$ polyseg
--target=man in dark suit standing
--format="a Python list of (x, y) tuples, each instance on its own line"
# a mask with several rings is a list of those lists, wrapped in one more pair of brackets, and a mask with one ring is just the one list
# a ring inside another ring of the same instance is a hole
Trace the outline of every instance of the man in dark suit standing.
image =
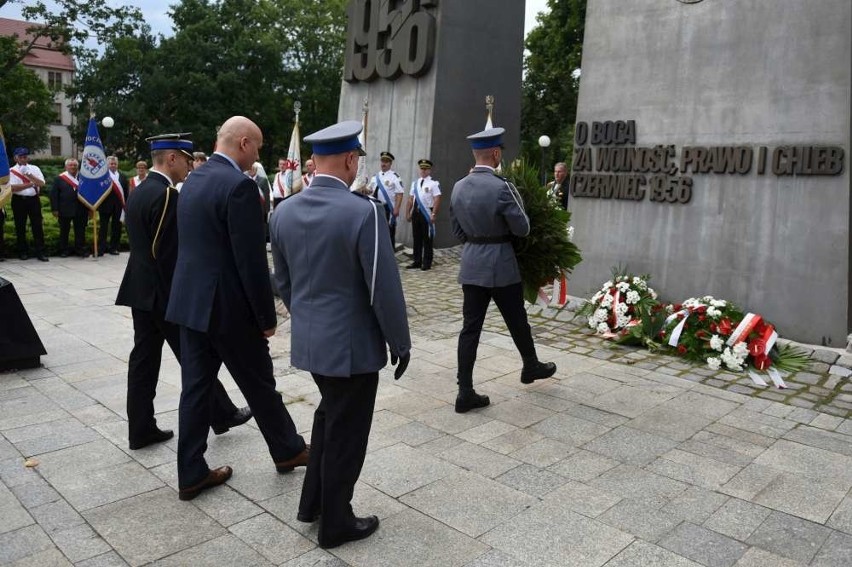
[(179, 418), (178, 466), (179, 496), (181, 500), (190, 500), (206, 489), (224, 483), (233, 474), (230, 466), (210, 470), (204, 457), (209, 421), (209, 398), (211, 386), (223, 361), (250, 405), (279, 474), (307, 464), (308, 451), (303, 438), (299, 435), (276, 387), (268, 341), (275, 332), (277, 323), (270, 280), (257, 184), (243, 173), (257, 160), (263, 137), (257, 125), (245, 117), (237, 116), (227, 120), (219, 129), (215, 152), (206, 163), (192, 173), (182, 187), (177, 216), (179, 235), (178, 257), (166, 318), (181, 326), (182, 384)]
[[(121, 221), (129, 189), (128, 178), (118, 170), (118, 158), (110, 155), (107, 159), (108, 169), (112, 184), (110, 192), (98, 208), (100, 226), (98, 232), (98, 255), (103, 256), (107, 251), (112, 255), (119, 255), (122, 226)], [(106, 243), (109, 235), (109, 244)]]
[(68, 257), (72, 251), (69, 247), (68, 242), (70, 230), (73, 222), (74, 234), (74, 252), (84, 258), (90, 256), (85, 245), (85, 230), (88, 218), (88, 209), (78, 200), (78, 176), (79, 162), (73, 158), (65, 160), (65, 171), (55, 178), (49, 198), (52, 213), (58, 220), (60, 231), (59, 239), (60, 257)]
[(357, 173), (359, 155), (364, 155), (357, 138), (362, 129), (361, 122), (347, 121), (327, 128), (304, 138), (313, 145), (313, 156), (317, 169), (310, 189), (284, 200), (272, 215), (270, 228), (276, 283), (281, 297), (291, 314), (291, 362), (294, 367), (310, 371), (323, 397), (316, 410), (311, 438), (312, 446), (297, 519), (308, 523), (320, 518), (319, 543), (324, 549), (367, 537), (378, 528), (377, 516), (355, 517), (350, 501), (363, 464), (373, 415), (379, 370), (386, 365), (388, 346), (393, 364), (400, 360), (394, 378), (399, 378), (408, 366), (411, 345), (404, 296), (382, 203), (348, 190)]
[(454, 411), (461, 413), (489, 405), (489, 396), (477, 394), (473, 388), (473, 371), (483, 323), (491, 300), (497, 305), (523, 361), (520, 379), (525, 385), (552, 376), (556, 370), (556, 364), (539, 362), (524, 306), (522, 281), (517, 261), (511, 242), (512, 236), (525, 237), (530, 233), (530, 224), (517, 189), (505, 179), (497, 175), (495, 168), (502, 162), (503, 128), (491, 128), (469, 136), (476, 164), (469, 174), (454, 185), (451, 201), (452, 232), (464, 244), (458, 278), (463, 290), (463, 326), (458, 343), (458, 393)]
[[(129, 358), (127, 404), (130, 448), (135, 450), (173, 437), (173, 431), (159, 429), (154, 416), (154, 400), (158, 380), (164, 341), (168, 343), (178, 361), (182, 361), (179, 328), (164, 318), (177, 257), (178, 241), (176, 214), (178, 194), (173, 185), (186, 177), (191, 159), (192, 142), (179, 133), (150, 138), (154, 166), (147, 177), (134, 190), (128, 200), (126, 219), (130, 244), (130, 256), (115, 304), (131, 307), (134, 326), (134, 346)], [(215, 433), (220, 434), (251, 419), (249, 408), (236, 409), (220, 381), (215, 380), (213, 386), (213, 401), (210, 418)]]

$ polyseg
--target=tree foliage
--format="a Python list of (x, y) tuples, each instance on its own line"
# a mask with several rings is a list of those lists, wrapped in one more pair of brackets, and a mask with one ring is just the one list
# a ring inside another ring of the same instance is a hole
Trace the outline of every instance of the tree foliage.
[[(5, 73), (3, 81), (6, 86), (0, 90), (0, 122), (4, 127), (7, 150), (21, 145), (32, 148), (41, 148), (47, 146), (48, 136), (48, 126), (57, 119), (53, 104), (53, 94), (36, 74), (22, 65), (17, 64)], [(6, 57), (17, 50), (16, 40), (8, 37), (0, 37), (0, 57)]]
[[(76, 93), (80, 101), (94, 98), (98, 116), (111, 115), (117, 126), (106, 134), (108, 147), (121, 149), (129, 158), (148, 155), (144, 137), (163, 132), (191, 131), (198, 149), (209, 152), (213, 148), (217, 127), (230, 116), (238, 114), (252, 118), (264, 131), (265, 141), (262, 157), (268, 162), (287, 150), (293, 119), (293, 101), (302, 101), (302, 131), (309, 131), (334, 121), (337, 113), (345, 26), (345, 0), (306, 2), (295, 0), (183, 0), (172, 6), (170, 14), (174, 24), (174, 37), (155, 38), (148, 34), (112, 38), (103, 54), (89, 69), (80, 69)], [(88, 109), (79, 108), (81, 119)]]
[(524, 61), (525, 74), (522, 98), (522, 154), (532, 161), (538, 162), (540, 151), (537, 140), (544, 133), (552, 139), (550, 152), (551, 162), (570, 161), (579, 87), (581, 59), (585, 22), (586, 0), (548, 0), (549, 11), (539, 14), (537, 26), (527, 35), (525, 45), (528, 53)]
[(0, 80), (7, 81), (7, 74), (20, 64), (37, 43), (48, 39), (52, 46), (67, 54), (73, 54), (78, 62), (90, 60), (96, 54), (91, 45), (92, 41), (103, 44), (112, 37), (131, 35), (144, 26), (141, 13), (137, 8), (131, 6), (109, 7), (106, 0), (52, 0), (49, 5), (43, 0), (0, 0), (0, 8), (8, 4), (19, 3), (24, 5), (21, 13), (24, 20), (35, 24), (27, 29), (28, 37), (16, 37), (16, 49), (3, 51), (0, 61)]

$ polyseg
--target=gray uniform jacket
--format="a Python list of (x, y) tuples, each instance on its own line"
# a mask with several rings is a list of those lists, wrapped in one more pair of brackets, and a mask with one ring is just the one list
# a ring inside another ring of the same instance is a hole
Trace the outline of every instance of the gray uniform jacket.
[(464, 244), (458, 280), (460, 284), (468, 284), (486, 287), (503, 287), (520, 282), (521, 278), (516, 257), (511, 242), (487, 243), (475, 243), (468, 240), (483, 238), (499, 239), (503, 236), (507, 240), (510, 235), (527, 236), (530, 230), (529, 220), (523, 208), (523, 202), (515, 187), (486, 167), (476, 166), (470, 174), (455, 184), (451, 199), (451, 213), (453, 232)]
[(291, 365), (321, 375), (342, 377), (378, 371), (387, 364), (387, 344), (391, 352), (400, 356), (410, 353), (411, 344), (405, 302), (397, 264), (390, 241), (383, 206), (374, 200), (353, 193), (340, 181), (330, 176), (316, 175), (309, 191), (303, 191), (284, 200), (272, 214), (269, 227), (275, 271), (274, 282), (291, 314)]

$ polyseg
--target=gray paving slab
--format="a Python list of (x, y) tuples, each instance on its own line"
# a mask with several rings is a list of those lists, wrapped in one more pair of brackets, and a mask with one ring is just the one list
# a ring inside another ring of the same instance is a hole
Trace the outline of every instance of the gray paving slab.
[(550, 470), (566, 478), (582, 482), (586, 482), (619, 465), (620, 461), (615, 460), (593, 452), (585, 450), (580, 450), (549, 467)]
[(192, 504), (179, 501), (174, 490), (167, 488), (161, 489), (102, 506), (82, 513), (86, 520), (129, 564), (134, 566), (160, 559), (225, 534), (225, 529)]
[(404, 444), (400, 443), (390, 447), (368, 454), (359, 479), (391, 496), (397, 497), (456, 472), (460, 470), (457, 466), (432, 456), (425, 452), (414, 449)]
[(48, 534), (80, 525), (86, 523), (82, 517), (67, 501), (62, 499), (41, 505), (31, 509), (32, 516), (37, 520), (39, 524)]
[(542, 439), (543, 435), (531, 429), (516, 429), (509, 432), (481, 443), (481, 445), (499, 453), (507, 455), (524, 448)]
[(745, 542), (750, 545), (756, 546), (781, 556), (807, 563), (813, 559), (816, 554), (831, 534), (832, 530), (823, 526), (781, 512), (773, 511)]
[(572, 446), (578, 447), (610, 431), (610, 427), (564, 414), (556, 414), (534, 425), (532, 429), (547, 437)]
[(268, 513), (264, 513), (231, 526), (229, 531), (274, 564), (279, 564), (297, 557), (313, 549), (315, 544)]
[(642, 466), (652, 462), (655, 458), (668, 452), (677, 445), (676, 441), (659, 435), (638, 430), (628, 426), (620, 426), (600, 436), (583, 446), (587, 450), (621, 462), (637, 466)]
[(673, 529), (682, 522), (681, 518), (663, 510), (659, 510), (641, 501), (630, 499), (623, 499), (608, 510), (597, 517), (598, 520), (649, 542), (655, 542)]
[(471, 537), (478, 537), (489, 530), (507, 521), (538, 501), (536, 498), (476, 474), (465, 472), (449, 476), (400, 497), (401, 502)]
[(729, 497), (723, 494), (696, 486), (692, 486), (664, 506), (662, 511), (695, 524), (700, 524), (704, 522), (729, 500)]
[(852, 457), (786, 440), (780, 440), (754, 460), (755, 464), (767, 466), (788, 472), (814, 478), (828, 477), (852, 488)]
[(498, 482), (521, 492), (542, 498), (547, 494), (558, 488), (566, 483), (568, 479), (548, 470), (525, 464), (517, 467), (496, 478)]
[(728, 464), (691, 453), (673, 449), (651, 463), (645, 469), (691, 484), (714, 490), (726, 483), (740, 471), (742, 467)]
[(647, 497), (654, 498), (673, 499), (690, 488), (688, 484), (629, 465), (621, 465), (607, 471), (589, 482), (590, 485), (626, 498), (642, 499)]
[(811, 565), (815, 567), (844, 567), (849, 565), (852, 557), (852, 536), (839, 532), (833, 532), (817, 553), (812, 562)]
[(791, 559), (782, 557), (756, 547), (752, 547), (746, 552), (735, 565), (735, 567), (802, 567), (806, 564)]
[(0, 515), (0, 534), (16, 530), (34, 523), (36, 522), (18, 500), (11, 490), (0, 484)]
[(606, 567), (699, 567), (700, 564), (653, 544), (637, 539), (606, 564)]
[(465, 567), (534, 567), (530, 564), (500, 551), (492, 549), (465, 565)]
[(0, 564), (12, 563), (23, 559), (43, 551), (51, 549), (53, 545), (51, 540), (40, 526), (36, 525), (30, 525), (16, 530), (0, 534)]
[(61, 497), (50, 485), (40, 477), (33, 478), (32, 482), (12, 487), (11, 490), (21, 504), (26, 508), (31, 508), (60, 499)]
[(521, 461), (474, 444), (464, 442), (438, 454), (437, 456), (464, 469), (472, 471), (489, 478), (495, 478), (520, 465)]
[(824, 524), (842, 501), (848, 490), (848, 484), (836, 482), (829, 477), (809, 478), (800, 475), (788, 473), (781, 473), (773, 481), (754, 497), (753, 501), (766, 507), (785, 512), (805, 519)]
[(502, 402), (489, 406), (482, 411), (482, 415), (522, 428), (528, 427), (551, 416), (553, 411), (544, 407), (518, 399), (509, 399)]
[(53, 532), (49, 535), (53, 541), (67, 558), (73, 562), (77, 562), (95, 557), (111, 550), (111, 546), (95, 533), (91, 527), (85, 524), (81, 524)]
[(660, 406), (650, 410), (629, 421), (626, 425), (632, 428), (658, 435), (677, 441), (685, 441), (714, 421), (714, 418), (697, 413), (690, 413), (674, 410), (669, 407)]
[(836, 453), (848, 456), (852, 456), (852, 436), (846, 435), (842, 433), (827, 431), (817, 428), (804, 425), (801, 425), (784, 434), (784, 439), (801, 443), (806, 445), (823, 449)]
[(583, 403), (603, 410), (630, 418), (634, 418), (674, 397), (674, 393), (657, 391), (625, 385), (596, 397), (591, 401)]
[(81, 562), (77, 563), (76, 567), (124, 567), (128, 565), (117, 552), (112, 551), (107, 553), (106, 553)]
[(544, 438), (527, 445), (509, 454), (511, 458), (542, 468), (555, 464), (579, 450), (569, 445), (549, 438)]
[(480, 538), (485, 543), (509, 555), (536, 565), (559, 566), (598, 566), (603, 565), (633, 541), (632, 536), (620, 530), (616, 529), (567, 509), (555, 500), (548, 499), (532, 507), (515, 517), (511, 523), (502, 524)]
[(70, 567), (73, 565), (57, 548), (52, 548), (28, 556), (11, 563), (3, 564), (11, 567)]
[(852, 496), (846, 496), (841, 502), (831, 516), (826, 524), (828, 526), (846, 533), (852, 535)]
[(269, 567), (273, 564), (248, 545), (232, 534), (228, 534), (208, 541), (184, 550), (152, 563), (152, 565), (159, 567), (182, 567), (192, 565), (196, 566), (207, 565), (231, 565), (243, 567)]
[(708, 567), (728, 567), (735, 564), (744, 554), (749, 547), (742, 543), (697, 525), (684, 522), (659, 541), (659, 545), (673, 552), (686, 557)]
[(412, 421), (381, 431), (386, 437), (394, 442), (402, 442), (410, 446), (415, 447), (436, 439), (444, 435), (442, 431), (437, 430), (417, 421)]
[(377, 565), (410, 565), (442, 567), (464, 566), (488, 550), (487, 546), (415, 510), (407, 510), (382, 521), (377, 532), (369, 539), (351, 543), (331, 550), (332, 554), (354, 567), (371, 567)]
[(722, 534), (741, 541), (746, 541), (765, 520), (772, 511), (766, 508), (738, 498), (731, 498), (702, 524), (706, 527)]
[(589, 517), (594, 518), (605, 512), (621, 500), (621, 496), (593, 486), (574, 481), (569, 481), (547, 495), (546, 501), (556, 505), (562, 505), (567, 509)]

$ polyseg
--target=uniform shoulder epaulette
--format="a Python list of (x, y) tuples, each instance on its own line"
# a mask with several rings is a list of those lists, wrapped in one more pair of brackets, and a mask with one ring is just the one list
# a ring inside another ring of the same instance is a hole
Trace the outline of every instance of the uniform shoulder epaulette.
[(375, 203), (382, 204), (382, 202), (376, 198), (370, 195), (366, 195), (362, 193), (355, 191), (350, 191), (350, 194), (354, 195), (358, 197), (369, 201)]
[(492, 172), (494, 176), (498, 178), (503, 181), (507, 181), (507, 178), (496, 173), (496, 171), (494, 172)]
[(394, 175), (399, 179), (401, 179), (399, 175), (399, 174), (394, 171)]

